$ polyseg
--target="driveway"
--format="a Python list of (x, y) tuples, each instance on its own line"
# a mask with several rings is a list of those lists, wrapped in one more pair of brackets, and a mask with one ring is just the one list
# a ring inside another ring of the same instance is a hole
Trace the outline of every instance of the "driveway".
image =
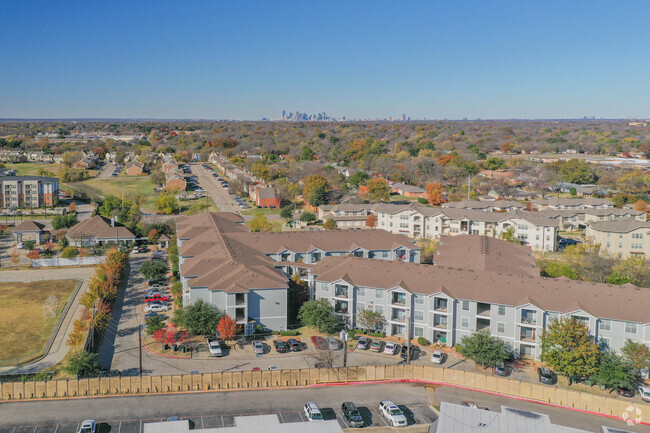
[(50, 269), (10, 271), (4, 271), (0, 272), (0, 282), (27, 282), (47, 280), (70, 279), (79, 279), (83, 281), (82, 286), (78, 292), (59, 329), (50, 350), (45, 357), (34, 363), (18, 367), (3, 368), (2, 372), (6, 374), (21, 374), (32, 373), (48, 369), (62, 361), (68, 351), (68, 347), (66, 343), (68, 336), (73, 330), (73, 322), (77, 319), (81, 317), (83, 308), (79, 304), (80, 299), (87, 289), (89, 279), (95, 274), (95, 267), (86, 267), (82, 268)]
[(199, 164), (192, 164), (190, 167), (192, 172), (196, 175), (201, 187), (206, 190), (219, 210), (222, 212), (228, 212), (239, 213), (239, 207), (228, 193), (214, 177), (203, 167)]
[(109, 162), (104, 167), (101, 172), (97, 175), (96, 179), (105, 179), (110, 178), (115, 166), (114, 164)]

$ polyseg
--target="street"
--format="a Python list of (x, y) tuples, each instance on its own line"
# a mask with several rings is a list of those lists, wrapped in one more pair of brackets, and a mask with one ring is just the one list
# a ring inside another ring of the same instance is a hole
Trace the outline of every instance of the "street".
[(200, 186), (209, 194), (220, 212), (229, 212), (238, 213), (239, 208), (228, 193), (214, 177), (203, 167), (199, 164), (191, 164), (190, 166), (192, 173), (196, 175)]

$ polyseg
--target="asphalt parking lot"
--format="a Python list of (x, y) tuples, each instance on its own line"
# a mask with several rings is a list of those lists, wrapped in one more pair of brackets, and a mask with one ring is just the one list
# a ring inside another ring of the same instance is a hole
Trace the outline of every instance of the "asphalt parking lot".
[[(235, 416), (259, 415), (273, 413), (277, 414), (281, 423), (308, 422), (303, 412), (299, 410), (295, 411), (246, 413), (242, 414), (233, 413), (183, 417), (179, 415), (182, 419), (190, 419), (190, 428), (195, 429), (230, 427), (234, 425)], [(167, 418), (153, 418), (151, 419), (119, 420), (96, 420), (99, 424), (98, 433), (142, 433), (144, 423), (165, 421)], [(62, 424), (58, 425), (31, 425), (7, 428), (0, 428), (0, 433), (75, 433), (79, 430), (80, 424)], [(419, 405), (399, 406), (409, 421), (409, 425), (418, 424), (427, 425), (435, 421), (436, 415), (428, 405), (424, 404)], [(387, 422), (376, 407), (371, 408), (362, 406), (358, 408), (368, 426), (375, 427), (389, 426)], [(336, 419), (344, 430), (351, 427), (344, 418), (340, 408), (320, 407), (321, 411), (325, 420)]]

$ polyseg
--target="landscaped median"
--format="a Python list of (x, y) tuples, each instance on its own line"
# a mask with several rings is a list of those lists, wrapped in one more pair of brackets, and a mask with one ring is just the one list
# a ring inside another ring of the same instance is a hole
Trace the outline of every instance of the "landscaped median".
[(642, 422), (649, 425), (650, 405), (620, 400), (548, 386), (492, 376), (481, 373), (467, 372), (432, 366), (406, 365), (376, 365), (323, 369), (309, 369), (262, 371), (243, 371), (161, 376), (131, 376), (49, 381), (2, 383), (0, 396), (4, 400), (27, 400), (31, 399), (139, 394), (160, 394), (178, 392), (260, 389), (325, 386), (339, 384), (391, 382), (409, 382), (439, 385), (449, 385), (511, 397), (623, 419), (631, 418), (636, 422)]

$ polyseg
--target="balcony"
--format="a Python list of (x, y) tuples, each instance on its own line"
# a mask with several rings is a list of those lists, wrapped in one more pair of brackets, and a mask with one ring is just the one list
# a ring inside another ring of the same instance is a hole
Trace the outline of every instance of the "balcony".
[(245, 312), (245, 308), (236, 308), (235, 313), (235, 319), (237, 323), (239, 323), (244, 322), (245, 324), (247, 318)]
[(490, 304), (484, 303), (477, 303), (477, 316), (487, 317), (489, 320), (491, 307)]
[(393, 293), (392, 296), (392, 304), (395, 305), (406, 306), (406, 294), (402, 293)]
[(448, 320), (446, 316), (443, 316), (435, 314), (434, 315), (433, 327), (436, 328), (447, 329), (448, 324)]
[(534, 332), (522, 332), (521, 334), (520, 332), (519, 340), (523, 342), (534, 343), (535, 343), (536, 338)]
[(476, 331), (480, 331), (484, 329), (490, 329), (490, 323), (489, 319), (481, 318), (477, 318), (476, 325)]
[(392, 312), (391, 317), (391, 321), (400, 322), (405, 322), (406, 320), (406, 314), (404, 310), (397, 309), (393, 309)]
[(335, 285), (335, 297), (338, 298), (349, 298), (348, 293), (348, 286), (344, 285), (337, 285), (339, 284)]
[(239, 293), (235, 295), (235, 305), (240, 306), (245, 305), (246, 303), (246, 295), (242, 293)]
[(536, 325), (536, 311), (523, 309), (521, 313), (521, 323), (527, 325)]
[(434, 302), (434, 311), (439, 312), (447, 312), (448, 301), (446, 299), (442, 299), (436, 298)]
[(336, 300), (334, 306), (334, 312), (338, 314), (345, 314), (345, 315), (349, 314), (348, 302), (346, 301), (340, 301)]

